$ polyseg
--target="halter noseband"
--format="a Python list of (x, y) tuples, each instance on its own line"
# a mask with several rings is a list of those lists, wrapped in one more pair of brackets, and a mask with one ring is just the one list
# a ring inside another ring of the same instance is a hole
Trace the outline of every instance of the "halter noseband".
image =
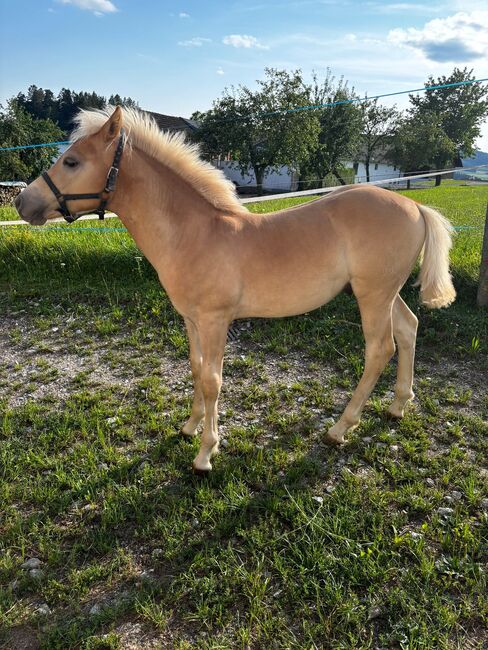
[(126, 141), (124, 129), (121, 129), (119, 139), (112, 164), (107, 175), (104, 189), (100, 192), (96, 193), (72, 194), (65, 194), (60, 191), (52, 180), (47, 172), (43, 172), (42, 177), (57, 199), (60, 209), (58, 210), (69, 224), (78, 219), (81, 215), (72, 214), (67, 206), (67, 201), (99, 198), (100, 202), (98, 208), (92, 212), (99, 215), (99, 219), (104, 219), (105, 209), (108, 203), (109, 197), (104, 198), (103, 195), (113, 193), (115, 190), (119, 169), (121, 159)]

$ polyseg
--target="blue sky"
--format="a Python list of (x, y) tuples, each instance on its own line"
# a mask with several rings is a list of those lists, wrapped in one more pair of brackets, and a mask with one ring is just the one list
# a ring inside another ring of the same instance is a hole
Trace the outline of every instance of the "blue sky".
[[(488, 77), (488, 2), (454, 0), (424, 2), (333, 0), (249, 0), (245, 1), (189, 0), (0, 0), (0, 102), (33, 84), (58, 92), (62, 86), (78, 90), (94, 90), (106, 96), (116, 92), (135, 98), (143, 108), (169, 114), (188, 116), (195, 110), (206, 110), (226, 86), (242, 84), (253, 86), (256, 79), (263, 76), (264, 67), (301, 68), (308, 79), (313, 69), (320, 74), (329, 66), (337, 77), (344, 75), (359, 93), (377, 94), (422, 86), (428, 75), (448, 75), (455, 66), (473, 68), (477, 77)], [(488, 151), (488, 127), (485, 123), (479, 146)], [(404, 108), (409, 102), (407, 96), (384, 101)]]

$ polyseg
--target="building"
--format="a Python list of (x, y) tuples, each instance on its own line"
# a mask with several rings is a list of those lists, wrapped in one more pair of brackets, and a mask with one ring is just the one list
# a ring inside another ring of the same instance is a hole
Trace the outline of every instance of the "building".
[[(299, 174), (287, 166), (283, 165), (267, 169), (263, 182), (263, 191), (268, 192), (285, 192), (294, 191), (307, 188), (299, 186)], [(232, 181), (240, 193), (255, 193), (257, 189), (254, 171), (249, 167), (247, 171), (242, 173), (235, 161), (221, 160), (216, 160), (212, 163), (224, 172), (225, 176)], [(403, 176), (399, 168), (379, 157), (375, 157), (370, 163), (369, 175), (371, 181), (397, 178)], [(344, 161), (343, 166), (347, 169), (354, 170), (354, 183), (366, 182), (366, 168), (363, 162)]]
[(181, 132), (190, 133), (196, 130), (198, 127), (197, 123), (189, 119), (173, 116), (163, 114), (150, 111), (146, 111), (156, 122), (159, 128), (163, 131)]

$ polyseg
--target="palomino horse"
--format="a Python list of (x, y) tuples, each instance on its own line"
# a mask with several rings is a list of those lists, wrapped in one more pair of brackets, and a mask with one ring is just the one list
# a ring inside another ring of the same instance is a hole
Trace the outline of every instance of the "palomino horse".
[(398, 345), (398, 374), (389, 414), (402, 418), (405, 406), (414, 396), (412, 388), (417, 319), (398, 294), (423, 249), (423, 261), (418, 282), (423, 303), (435, 308), (449, 305), (456, 297), (449, 272), (450, 224), (440, 213), (393, 192), (368, 186), (345, 187), (318, 200), (270, 214), (251, 214), (239, 203), (233, 187), (217, 169), (199, 159), (196, 148), (185, 143), (181, 137), (162, 133), (148, 116), (133, 110), (109, 107), (102, 111), (80, 112), (72, 139), (73, 144), (50, 169), (48, 177), (39, 177), (22, 192), (15, 204), (22, 218), (38, 226), (62, 213), (75, 216), (108, 205), (120, 218), (154, 268), (175, 309), (183, 316), (189, 336), (191, 367), (194, 380), (194, 397), (191, 415), (182, 430), (187, 436), (194, 436), (203, 417), (204, 423), (199, 452), (193, 463), (195, 471), (210, 471), (212, 457), (218, 452), (217, 402), (221, 386), (223, 356), (229, 324), (235, 319), (251, 317), (282, 317), (304, 313), (325, 304), (350, 284), (359, 305), (366, 346), (364, 373), (342, 415), (325, 435), (327, 442), (342, 444), (348, 431), (358, 425), (363, 406)]

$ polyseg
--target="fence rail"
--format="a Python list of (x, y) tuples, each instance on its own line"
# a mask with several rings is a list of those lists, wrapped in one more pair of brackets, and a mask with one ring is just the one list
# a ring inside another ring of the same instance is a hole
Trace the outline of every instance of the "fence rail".
[[(276, 199), (301, 197), (319, 195), (332, 192), (342, 187), (354, 187), (358, 185), (381, 185), (385, 184), (392, 185), (396, 183), (410, 181), (418, 179), (427, 178), (450, 174), (454, 171), (462, 169), (478, 169), (484, 167), (488, 167), (488, 165), (478, 165), (467, 168), (453, 168), (448, 170), (429, 172), (411, 176), (397, 177), (347, 185), (322, 188), (292, 192), (283, 192), (275, 194), (257, 197), (248, 197), (239, 199), (242, 204), (261, 202)], [(0, 221), (0, 227), (28, 225), (28, 224), (19, 220), (12, 220), (8, 221)], [(94, 214), (88, 214), (79, 218), (78, 221), (98, 219), (98, 216)], [(63, 222), (65, 218), (61, 217), (50, 220), (51, 223)], [(113, 218), (118, 216), (112, 213), (106, 213), (105, 219)]]

